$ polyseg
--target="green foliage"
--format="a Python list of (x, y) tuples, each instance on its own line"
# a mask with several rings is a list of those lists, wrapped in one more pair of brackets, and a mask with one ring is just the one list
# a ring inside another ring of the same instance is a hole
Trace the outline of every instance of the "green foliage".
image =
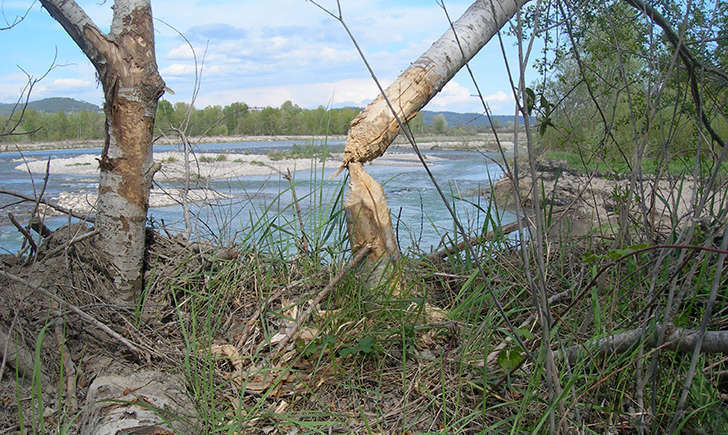
[(317, 145), (308, 143), (310, 144), (303, 145), (293, 144), (290, 150), (286, 151), (281, 151), (275, 150), (271, 151), (266, 155), (272, 160), (296, 159), (315, 158), (324, 161), (330, 153), (330, 151), (325, 145)]
[[(219, 154), (216, 156), (203, 155), (199, 157), (199, 161), (203, 163), (210, 163), (226, 161), (228, 157), (224, 154)], [(174, 160), (173, 156), (172, 159)]]
[[(95, 105), (83, 101), (79, 101), (71, 98), (58, 97), (48, 98), (32, 101), (27, 104), (27, 109), (48, 114), (63, 111), (67, 113), (76, 113), (84, 111), (92, 113), (100, 113), (99, 107)], [(8, 116), (15, 111), (21, 109), (13, 103), (8, 104), (0, 103), (0, 116)]]
[[(0, 141), (27, 141), (31, 142), (44, 141), (77, 140), (103, 139), (105, 118), (103, 113), (83, 111), (75, 113), (67, 113), (60, 111), (53, 113), (43, 113), (30, 109), (26, 109), (23, 115), (22, 121), (16, 131), (16, 135), (8, 137), (0, 137)], [(16, 121), (21, 113), (15, 113), (10, 121)], [(7, 118), (0, 118), (0, 125), (4, 124)]]
[(433, 117), (432, 123), (432, 127), (436, 133), (445, 133), (447, 130), (448, 125), (447, 122), (442, 114), (438, 114)]
[[(618, 172), (629, 172), (643, 158), (642, 167), (653, 172), (668, 166), (671, 173), (677, 170), (672, 161), (683, 159), (694, 159), (698, 152), (712, 160), (707, 147), (699, 145), (707, 134), (702, 129), (684, 66), (666, 41), (653, 36), (662, 32), (658, 27), (651, 28), (649, 21), (623, 2), (592, 3), (584, 2), (575, 8), (578, 12), (571, 21), (571, 36), (564, 34), (549, 49), (538, 64), (545, 77), (534, 91), (527, 89), (527, 106), (539, 115), (539, 131), (544, 148), (550, 151), (565, 151), (587, 155), (588, 165), (605, 165)], [(676, 30), (685, 29), (689, 49), (696, 58), (711, 68), (722, 70), (725, 42), (713, 43), (707, 42), (726, 32), (725, 17), (714, 24), (709, 17), (720, 17), (705, 3), (692, 4), (690, 14), (685, 15), (683, 7), (669, 2), (659, 2), (654, 5)], [(724, 139), (728, 131), (725, 118), (728, 112), (725, 105), (713, 103), (726, 98), (725, 84), (718, 83), (708, 74), (698, 78), (698, 87), (703, 99), (703, 114)], [(722, 11), (727, 7), (721, 2)], [(578, 59), (573, 51), (578, 50)]]
[[(630, 168), (624, 160), (617, 158), (599, 158), (593, 154), (564, 151), (548, 151), (543, 155), (550, 160), (564, 161), (570, 169), (590, 173), (595, 171), (600, 174), (626, 173)], [(643, 174), (656, 175), (662, 168), (669, 174), (677, 176), (693, 174), (698, 163), (697, 157), (685, 157), (676, 157), (664, 163), (663, 167), (663, 159), (651, 157), (642, 158), (641, 167)], [(699, 171), (701, 175), (705, 176), (713, 170), (715, 164), (711, 158), (704, 156), (699, 163)], [(719, 170), (720, 174), (728, 174), (728, 162), (723, 162)]]
[[(223, 107), (216, 105), (198, 109), (182, 102), (172, 103), (162, 99), (158, 104), (155, 122), (155, 134), (175, 135), (173, 128), (181, 128), (191, 137), (286, 135), (343, 135), (347, 133), (353, 118), (360, 112), (359, 108), (348, 107), (332, 109), (321, 106), (315, 109), (304, 109), (287, 100), (279, 107), (252, 108), (240, 101)], [(98, 140), (104, 138), (105, 114), (93, 111), (43, 113), (32, 109), (27, 109), (18, 130), (19, 136), (12, 136), (12, 140), (29, 142), (75, 140)], [(479, 127), (458, 124), (450, 127), (443, 114), (435, 115), (430, 126), (426, 124), (421, 112), (408, 122), (414, 134), (455, 134), (462, 135), (475, 134)], [(0, 125), (4, 124), (9, 118), (0, 116)], [(0, 137), (0, 142), (11, 141), (10, 137)], [(273, 153), (274, 157), (286, 158)], [(12, 120), (17, 119), (19, 112)]]
[(322, 105), (315, 109), (304, 109), (287, 100), (278, 108), (268, 106), (263, 108), (252, 108), (243, 102), (236, 102), (224, 107), (218, 106), (209, 106), (203, 109), (197, 109), (184, 103), (173, 104), (163, 99), (159, 104), (155, 127), (159, 131), (163, 132), (173, 127), (177, 128), (182, 125), (189, 111), (189, 122), (187, 134), (191, 136), (275, 135), (305, 135), (346, 134), (350, 123), (360, 109), (352, 108), (325, 109)]

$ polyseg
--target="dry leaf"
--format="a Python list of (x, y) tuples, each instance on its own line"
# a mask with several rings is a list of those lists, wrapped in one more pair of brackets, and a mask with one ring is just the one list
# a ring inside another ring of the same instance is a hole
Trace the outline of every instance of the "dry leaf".
[[(209, 350), (212, 355), (216, 357), (223, 357), (229, 360), (235, 371), (241, 371), (243, 367), (242, 357), (240, 355), (237, 349), (233, 346), (229, 344), (218, 345), (218, 344), (211, 345)], [(199, 353), (203, 353), (206, 351), (202, 348)]]

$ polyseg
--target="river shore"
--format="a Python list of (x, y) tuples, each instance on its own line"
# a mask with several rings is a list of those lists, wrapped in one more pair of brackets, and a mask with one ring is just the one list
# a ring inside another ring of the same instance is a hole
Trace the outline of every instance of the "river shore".
[[(420, 136), (416, 138), (418, 147), (423, 150), (465, 150), (498, 151), (498, 143), (502, 147), (504, 152), (511, 153), (514, 148), (514, 136), (512, 132), (498, 132), (498, 138), (492, 133), (481, 133), (473, 135), (458, 136), (454, 135), (434, 135)], [(347, 136), (341, 135), (324, 136), (319, 135), (248, 136), (241, 135), (239, 136), (212, 136), (190, 137), (189, 141), (193, 146), (197, 144), (252, 142), (300, 141), (305, 143), (311, 141), (320, 143), (324, 141), (332, 142), (345, 141)], [(103, 146), (103, 140), (72, 140), (48, 142), (20, 143), (6, 143), (0, 144), (0, 152), (26, 152), (31, 151), (100, 148)], [(411, 146), (404, 136), (400, 135), (394, 141), (390, 147), (394, 149), (410, 149)], [(180, 143), (179, 137), (164, 136), (159, 138), (153, 143), (157, 145), (174, 145)], [(516, 139), (522, 149), (525, 145), (525, 133), (521, 132)]]

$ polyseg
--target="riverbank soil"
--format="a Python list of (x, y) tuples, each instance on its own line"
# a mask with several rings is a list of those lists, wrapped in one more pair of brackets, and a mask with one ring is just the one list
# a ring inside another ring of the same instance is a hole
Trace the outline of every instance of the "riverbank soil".
[[(534, 185), (529, 174), (522, 174), (517, 183), (522, 206), (530, 209), (533, 205), (533, 189), (543, 198), (544, 213), (549, 223), (555, 224), (552, 235), (567, 234), (573, 237), (591, 235), (613, 236), (618, 230), (620, 216), (631, 217), (643, 214), (649, 217), (641, 222), (633, 222), (639, 225), (650, 225), (653, 231), (660, 233), (668, 232), (673, 227), (682, 227), (689, 222), (690, 203), (698, 185), (693, 177), (664, 177), (656, 182), (655, 176), (644, 176), (641, 182), (635, 185), (634, 197), (648, 199), (643, 211), (637, 201), (628, 202), (627, 193), (633, 188), (628, 178), (602, 174), (588, 173), (569, 168), (565, 162), (543, 160), (537, 162), (538, 182)], [(515, 210), (514, 182), (505, 177), (494, 183), (493, 187), (484, 194), (501, 207)]]

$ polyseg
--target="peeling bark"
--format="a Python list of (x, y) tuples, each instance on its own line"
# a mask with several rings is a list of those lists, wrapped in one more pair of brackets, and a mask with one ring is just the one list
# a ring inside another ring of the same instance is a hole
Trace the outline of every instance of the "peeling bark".
[(111, 434), (124, 433), (155, 434), (196, 433), (190, 422), (194, 418), (195, 410), (185, 391), (181, 380), (157, 371), (142, 371), (127, 376), (111, 375), (99, 375), (89, 387), (85, 406), (81, 416), (81, 434)]
[(41, 4), (64, 28), (87, 56), (96, 69), (104, 90), (106, 123), (106, 139), (100, 161), (99, 201), (97, 205), (96, 226), (100, 233), (99, 242), (107, 255), (106, 259), (117, 290), (115, 294), (99, 295), (108, 301), (124, 303), (133, 303), (142, 288), (142, 269), (145, 244), (145, 225), (152, 178), (157, 169), (152, 158), (153, 127), (158, 100), (166, 87), (157, 69), (154, 46), (154, 33), (150, 0), (116, 0), (110, 33), (104, 35), (74, 0), (41, 0)]
[(404, 122), (414, 117), (445, 85), (498, 31), (528, 0), (476, 0), (453, 25), (454, 31), (449, 29), (381, 94), (351, 121), (346, 143), (343, 167), (348, 167), (350, 174), (350, 189), (345, 204), (350, 241), (353, 252), (368, 244), (372, 249), (368, 256), (368, 263), (375, 271), (374, 277), (378, 280), (387, 264), (396, 260), (399, 255), (385, 198), (380, 185), (365, 172), (361, 165), (382, 155), (400, 131), (400, 126), (388, 104), (388, 100), (400, 121)]

